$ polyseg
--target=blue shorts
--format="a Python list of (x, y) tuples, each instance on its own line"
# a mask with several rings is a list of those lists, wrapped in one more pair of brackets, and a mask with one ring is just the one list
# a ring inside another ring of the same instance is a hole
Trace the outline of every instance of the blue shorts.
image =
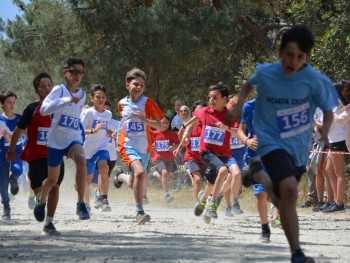
[(69, 146), (64, 149), (57, 149), (48, 147), (48, 166), (52, 167), (56, 167), (60, 165), (63, 161), (63, 157), (67, 155), (69, 151), (73, 146), (77, 144), (82, 145), (82, 143), (78, 141), (73, 141)]
[(217, 174), (220, 168), (224, 166), (228, 168), (227, 163), (229, 158), (226, 156), (217, 156), (211, 152), (207, 151), (204, 151), (200, 153), (201, 158), (203, 159), (205, 163), (207, 163), (209, 167), (205, 173), (205, 176), (209, 183), (214, 185), (215, 181), (217, 177)]
[(228, 167), (229, 167), (234, 164), (238, 165), (239, 168), (242, 173), (242, 171), (245, 165), (244, 156), (245, 155), (247, 151), (246, 147), (240, 147), (242, 148), (232, 149), (232, 155), (228, 162)]
[(101, 150), (97, 152), (96, 152), (91, 159), (87, 159), (86, 162), (87, 171), (87, 175), (93, 174), (95, 169), (96, 169), (97, 163), (102, 160), (106, 160), (107, 161), (110, 159), (109, 154), (110, 153), (106, 150)]
[(96, 168), (94, 171), (93, 177), (91, 181), (91, 183), (96, 184), (98, 184), (99, 170)]
[(146, 153), (141, 153), (137, 152), (134, 148), (129, 147), (125, 147), (125, 152), (126, 152), (128, 156), (131, 161), (131, 162), (136, 160), (140, 160), (141, 163), (145, 171), (147, 171), (148, 163), (149, 165), (150, 154)]

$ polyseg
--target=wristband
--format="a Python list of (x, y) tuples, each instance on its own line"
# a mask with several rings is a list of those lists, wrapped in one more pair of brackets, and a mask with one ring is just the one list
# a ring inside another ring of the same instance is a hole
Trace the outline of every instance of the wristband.
[(185, 129), (186, 129), (186, 127), (183, 123), (182, 127)]
[(92, 127), (91, 132), (91, 134), (94, 134), (94, 129)]

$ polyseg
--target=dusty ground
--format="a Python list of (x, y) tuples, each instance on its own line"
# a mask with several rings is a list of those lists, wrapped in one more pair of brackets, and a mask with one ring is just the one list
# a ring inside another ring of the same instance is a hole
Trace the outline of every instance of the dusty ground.
[[(92, 209), (92, 219), (88, 221), (79, 221), (75, 213), (75, 193), (72, 186), (71, 178), (66, 178), (62, 186), (61, 198), (55, 219), (56, 228), (63, 233), (61, 237), (55, 239), (41, 235), (42, 224), (35, 221), (32, 211), (28, 209), (26, 196), (22, 190), (12, 203), (12, 221), (6, 221), (0, 220), (0, 262), (290, 262), (290, 255), (286, 239), (281, 229), (272, 228), (271, 242), (267, 244), (259, 242), (260, 227), (257, 214), (253, 209), (246, 207), (246, 212), (229, 219), (225, 218), (223, 208), (219, 211), (219, 218), (208, 225), (204, 223), (203, 218), (193, 216), (191, 195), (190, 190), (180, 192), (176, 194), (176, 200), (167, 207), (157, 195), (157, 191), (150, 192), (150, 204), (144, 208), (153, 218), (149, 224), (142, 226), (137, 226), (134, 221), (134, 209), (131, 191), (124, 186), (119, 190), (112, 188), (110, 200), (112, 212), (104, 213)], [(314, 257), (317, 262), (350, 262), (350, 209), (340, 214), (326, 215), (319, 213), (313, 213), (305, 209), (299, 211), (302, 246), (306, 254)]]

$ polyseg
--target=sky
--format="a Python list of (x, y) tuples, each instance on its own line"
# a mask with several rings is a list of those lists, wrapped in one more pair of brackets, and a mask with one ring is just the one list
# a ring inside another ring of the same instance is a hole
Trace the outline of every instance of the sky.
[[(20, 15), (23, 14), (19, 8), (14, 4), (12, 0), (0, 0), (0, 18), (1, 16), (4, 21), (7, 21), (7, 19), (13, 20), (15, 18), (16, 14)], [(29, 3), (29, 0), (24, 0), (22, 1), (26, 4)]]

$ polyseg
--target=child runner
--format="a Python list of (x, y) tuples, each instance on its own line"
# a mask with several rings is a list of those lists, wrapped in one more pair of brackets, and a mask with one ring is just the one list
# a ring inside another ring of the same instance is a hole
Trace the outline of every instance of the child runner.
[[(206, 202), (204, 201), (200, 202), (199, 197), (198, 197), (203, 185), (204, 177), (204, 173), (207, 167), (201, 157), (199, 152), (200, 138), (202, 126), (198, 124), (195, 128), (193, 125), (188, 125), (185, 130), (184, 125), (180, 129), (178, 134), (181, 139), (181, 142), (178, 147), (174, 152), (175, 157), (185, 145), (186, 149), (184, 159), (187, 163), (191, 177), (195, 202), (196, 202), (194, 212), (195, 216), (200, 216), (204, 210)], [(205, 102), (201, 100), (197, 100), (194, 104), (192, 108), (193, 112), (198, 109), (209, 106)]]
[[(208, 90), (208, 94), (209, 106), (195, 111), (193, 117), (184, 126), (185, 129), (189, 125), (202, 125), (200, 140), (200, 154), (204, 162), (208, 164), (209, 168), (205, 175), (207, 182), (203, 197), (199, 200), (203, 202), (208, 197), (205, 209), (205, 215), (204, 220), (208, 222), (207, 218), (217, 218), (217, 205), (218, 195), (228, 174), (227, 162), (231, 156), (230, 142), (231, 134), (231, 130), (230, 126), (227, 126), (224, 117), (228, 111), (226, 107), (225, 107), (228, 100), (229, 91), (227, 86), (220, 83), (219, 84), (210, 86)], [(208, 196), (211, 192), (211, 196)]]
[(23, 161), (19, 157), (20, 152), (21, 154), (23, 148), (22, 139), (18, 141), (13, 153), (16, 156), (10, 164), (6, 159), (6, 154), (8, 150), (10, 139), (8, 136), (12, 135), (13, 131), (14, 131), (18, 121), (22, 116), (14, 113), (16, 102), (17, 97), (15, 93), (11, 91), (5, 91), (0, 94), (0, 104), (4, 112), (0, 116), (0, 121), (4, 122), (2, 129), (2, 137), (0, 141), (0, 186), (1, 196), (2, 202), (4, 206), (3, 211), (3, 219), (7, 220), (11, 220), (11, 212), (9, 195), (8, 188), (10, 183), (10, 190), (12, 195), (16, 195), (18, 193), (19, 189), (17, 180), (23, 172)]
[[(138, 68), (134, 68), (126, 73), (126, 88), (129, 92), (129, 95), (118, 102), (118, 109), (122, 117), (122, 125), (118, 141), (118, 150), (123, 160), (133, 173), (129, 175), (121, 173), (115, 177), (115, 185), (120, 185), (120, 183), (129, 181), (133, 187), (134, 196), (136, 204), (136, 220), (138, 224), (144, 224), (150, 221), (150, 216), (144, 212), (143, 205), (143, 198), (146, 192), (145, 189), (147, 182), (147, 167), (152, 149), (150, 127), (157, 129), (162, 129), (161, 120), (164, 116), (162, 112), (153, 100), (143, 95), (145, 88), (146, 74)], [(130, 179), (126, 177), (131, 176)]]
[[(29, 164), (28, 176), (30, 180), (31, 187), (36, 195), (41, 191), (42, 182), (47, 178), (48, 174), (46, 136), (51, 124), (51, 120), (50, 116), (42, 116), (40, 113), (40, 109), (42, 102), (52, 89), (52, 80), (50, 75), (46, 73), (40, 73), (34, 78), (33, 83), (34, 88), (39, 97), (39, 101), (29, 104), (23, 112), (23, 114), (16, 127), (12, 137), (8, 153), (7, 154), (7, 160), (11, 161), (15, 159), (15, 150), (17, 142), (23, 132), (27, 129), (28, 139), (23, 151), (20, 155), (20, 158)], [(61, 233), (57, 231), (53, 223), (53, 219), (59, 198), (59, 188), (64, 176), (64, 162), (62, 162), (60, 169), (60, 174), (57, 184), (52, 188), (48, 196), (48, 208), (45, 223), (43, 229), (43, 233), (47, 235), (57, 236)]]
[[(258, 142), (255, 131), (253, 127), (254, 107), (256, 98), (245, 103), (242, 110), (242, 117), (239, 125), (238, 132), (238, 138), (246, 144), (248, 148), (246, 155), (246, 162), (248, 163), (250, 158), (257, 156), (256, 150), (257, 148)], [(260, 238), (263, 242), (269, 242), (271, 232), (268, 223), (267, 199), (268, 197), (266, 192), (262, 184), (253, 184), (254, 195), (256, 196), (257, 204), (257, 208), (260, 219), (261, 225), (262, 230)]]
[(43, 181), (41, 193), (38, 193), (37, 203), (34, 209), (35, 218), (40, 222), (44, 220), (45, 214), (46, 199), (51, 190), (57, 183), (59, 179), (61, 165), (64, 155), (73, 160), (76, 166), (76, 185), (78, 196), (76, 213), (82, 221), (90, 218), (84, 200), (87, 173), (85, 156), (82, 144), (84, 140), (85, 135), (83, 126), (80, 120), (80, 114), (86, 99), (86, 94), (79, 86), (83, 76), (85, 63), (82, 59), (72, 57), (67, 60), (62, 71), (66, 83), (55, 86), (51, 92), (44, 100), (41, 107), (40, 112), (43, 116), (51, 115), (52, 122), (51, 127), (47, 135), (48, 155), (48, 177)]
[(109, 171), (107, 162), (109, 161), (108, 143), (109, 137), (112, 133), (107, 126), (112, 117), (112, 113), (108, 110), (105, 110), (105, 103), (107, 99), (106, 92), (106, 88), (100, 84), (92, 85), (90, 97), (93, 106), (81, 112), (80, 118), (85, 129), (85, 134), (87, 134), (84, 144), (84, 149), (87, 168), (87, 183), (85, 191), (85, 202), (88, 208), (90, 207), (89, 203), (90, 195), (90, 184), (94, 174), (95, 169), (97, 166), (99, 173), (99, 184), (100, 186), (99, 191), (100, 195), (95, 197), (95, 208), (101, 208), (103, 212), (107, 212), (111, 211), (108, 200), (109, 180), (108, 171)]
[(179, 144), (179, 139), (176, 133), (172, 131), (168, 130), (170, 123), (170, 119), (167, 115), (161, 121), (162, 125), (162, 129), (153, 131), (151, 131), (152, 135), (152, 140), (154, 143), (154, 149), (153, 154), (151, 160), (156, 166), (156, 170), (159, 176), (158, 178), (161, 182), (164, 193), (164, 199), (166, 203), (170, 203), (174, 200), (174, 196), (169, 193), (169, 172), (174, 172), (176, 168), (175, 158), (173, 154), (174, 147)]
[(262, 160), (262, 164), (259, 157), (250, 158), (250, 170), (243, 178), (243, 185), (249, 186), (256, 182), (262, 183), (274, 203), (279, 209), (284, 231), (289, 243), (292, 255), (291, 262), (315, 262), (312, 258), (306, 257), (300, 249), (299, 236), (299, 228), (296, 207), (296, 203), (298, 196), (298, 181), (305, 170), (305, 167), (310, 151), (313, 116), (317, 106), (324, 110), (324, 121), (322, 129), (322, 134), (326, 147), (329, 147), (327, 135), (333, 118), (332, 110), (337, 104), (337, 94), (329, 79), (321, 73), (315, 70), (307, 63), (314, 41), (312, 33), (304, 26), (298, 25), (284, 32), (279, 50), (281, 62), (273, 64), (263, 64), (258, 66), (255, 72), (241, 90), (238, 105), (227, 116), (227, 120), (230, 121), (240, 116), (240, 111), (244, 101), (256, 87), (258, 95), (256, 102), (253, 123), (259, 142), (257, 152)]

